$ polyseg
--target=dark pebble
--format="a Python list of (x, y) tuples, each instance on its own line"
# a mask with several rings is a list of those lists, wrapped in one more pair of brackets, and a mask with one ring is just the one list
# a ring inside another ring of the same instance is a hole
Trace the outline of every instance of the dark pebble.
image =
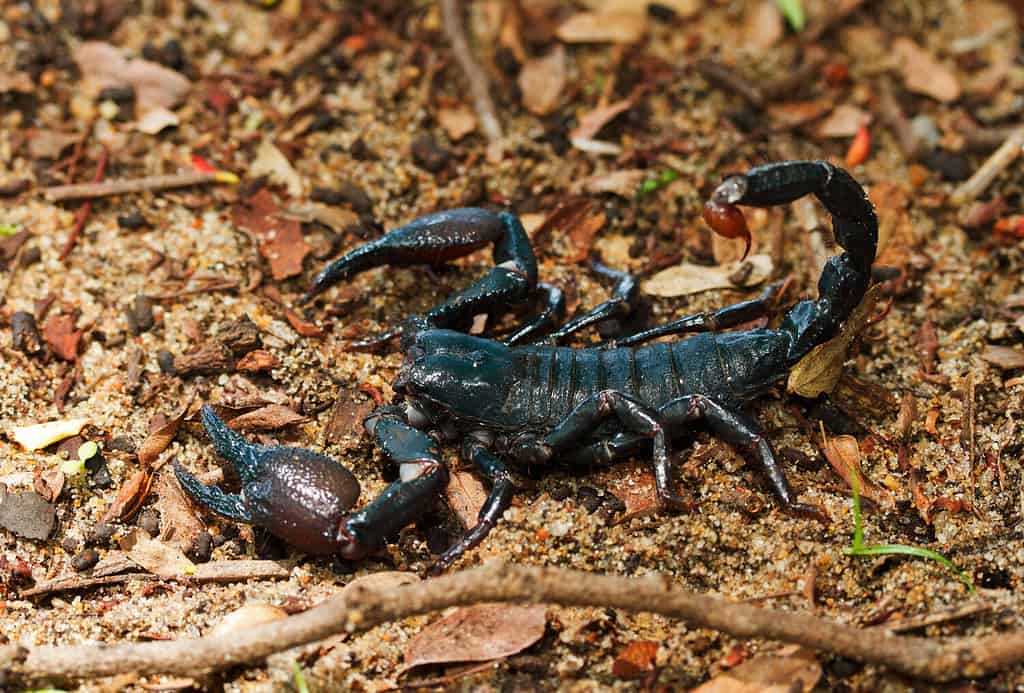
[(147, 222), (144, 216), (137, 210), (131, 210), (125, 214), (117, 216), (117, 220), (119, 227), (128, 230), (136, 230), (145, 226)]
[(182, 45), (177, 39), (170, 39), (164, 45), (162, 51), (162, 60), (163, 64), (172, 69), (177, 71), (181, 71), (186, 67), (187, 63)]
[(34, 315), (30, 312), (24, 311), (17, 311), (11, 316), (12, 339), (12, 346), (26, 354), (36, 354), (43, 350), (44, 343), (38, 329)]
[(174, 363), (174, 355), (170, 352), (166, 350), (161, 350), (157, 355), (157, 362), (161, 372), (167, 375), (176, 375), (176, 369)]
[(147, 332), (152, 328), (154, 323), (153, 308), (153, 300), (144, 294), (137, 294), (134, 299), (131, 305), (125, 308), (125, 314), (129, 329), (133, 335), (137, 335)]
[(613, 494), (606, 492), (605, 494), (604, 501), (608, 508), (617, 513), (625, 512), (626, 508), (626, 505), (623, 501)]
[(551, 489), (550, 494), (551, 498), (557, 501), (562, 501), (572, 495), (572, 488), (566, 484), (560, 484)]
[(136, 452), (136, 447), (132, 441), (128, 436), (117, 436), (112, 438), (107, 442), (106, 447), (109, 450), (133, 454)]
[(212, 536), (209, 532), (201, 532), (196, 538), (190, 550), (189, 554), (192, 559), (199, 563), (204, 563), (210, 560), (214, 546), (214, 540)]
[(515, 656), (507, 661), (511, 669), (540, 676), (548, 673), (549, 665), (546, 659), (539, 656), (526, 654)]
[(996, 566), (985, 566), (979, 572), (977, 578), (978, 586), (988, 589), (1010, 589), (1012, 586), (1011, 574), (1006, 569)]
[(358, 138), (350, 145), (349, 154), (355, 159), (363, 161), (376, 159), (377, 157), (376, 153), (371, 150), (362, 138)]
[(579, 499), (580, 505), (589, 513), (591, 514), (597, 511), (601, 506), (601, 500), (596, 496), (583, 495)]
[(360, 561), (351, 561), (336, 557), (331, 563), (330, 568), (333, 573), (339, 575), (350, 575), (354, 573), (360, 565)]
[(218, 548), (224, 544), (228, 541), (228, 538), (223, 532), (213, 535), (212, 542), (214, 548)]
[(598, 490), (593, 487), (586, 485), (581, 485), (577, 490), (577, 495), (582, 498), (583, 497), (596, 497), (600, 496)]
[(162, 50), (150, 41), (146, 41), (143, 45), (141, 53), (143, 58), (146, 60), (159, 63), (162, 62)]
[(113, 487), (114, 483), (108, 467), (102, 455), (97, 454), (84, 463), (88, 474), (88, 482), (91, 488), (108, 489)]
[(926, 167), (939, 173), (944, 180), (951, 181), (964, 181), (973, 173), (969, 158), (965, 154), (939, 149), (935, 149), (922, 155), (920, 161)]
[(329, 131), (335, 129), (341, 125), (341, 120), (336, 116), (332, 114), (324, 112), (318, 112), (311, 123), (306, 129), (304, 134), (310, 134), (316, 132)]
[(89, 537), (89, 542), (93, 544), (102, 545), (107, 545), (116, 533), (116, 527), (107, 521), (96, 525), (93, 529)]
[(17, 178), (0, 182), (0, 197), (13, 197), (22, 193), (31, 187), (31, 180), (26, 178)]
[(633, 574), (639, 566), (641, 562), (641, 557), (637, 554), (629, 554), (624, 561), (624, 572), (627, 574)]
[(414, 163), (418, 166), (432, 173), (438, 173), (446, 167), (450, 158), (449, 152), (437, 144), (433, 137), (426, 135), (415, 140), (412, 145), (412, 155)]
[(856, 661), (842, 657), (837, 657), (829, 663), (828, 668), (831, 674), (840, 680), (844, 680), (848, 679), (862, 669), (862, 665)]
[(448, 533), (438, 526), (434, 526), (427, 529), (426, 534), (427, 545), (430, 552), (435, 555), (443, 553), (450, 545), (451, 541)]
[(77, 539), (73, 537), (67, 537), (61, 541), (61, 548), (68, 553), (77, 553), (80, 548), (79, 543)]
[(674, 21), (677, 15), (674, 9), (668, 6), (657, 3), (648, 3), (647, 8), (648, 14), (651, 18), (664, 23), (670, 23)]
[(104, 101), (109, 100), (120, 105), (131, 103), (135, 101), (136, 97), (134, 87), (128, 85), (123, 86), (114, 86), (103, 88), (99, 93), (97, 97), (97, 101)]
[(511, 49), (505, 46), (501, 46), (495, 51), (494, 58), (495, 63), (502, 72), (509, 76), (513, 76), (518, 75), (520, 68), (520, 64)]
[(41, 250), (36, 246), (32, 245), (27, 247), (23, 253), (20, 261), (21, 267), (28, 267), (40, 261), (41, 259)]
[(137, 526), (145, 531), (152, 537), (156, 537), (160, 531), (160, 521), (159, 512), (151, 508), (140, 513), (136, 522)]
[(75, 555), (71, 562), (72, 568), (77, 572), (82, 572), (90, 570), (97, 564), (100, 558), (99, 552), (96, 549), (88, 548)]

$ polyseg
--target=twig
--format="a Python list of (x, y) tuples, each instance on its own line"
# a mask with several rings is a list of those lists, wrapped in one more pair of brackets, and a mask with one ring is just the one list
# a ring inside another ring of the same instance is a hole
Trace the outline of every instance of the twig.
[(290, 75), (307, 62), (321, 53), (334, 39), (342, 29), (342, 20), (336, 16), (329, 16), (320, 23), (317, 28), (297, 42), (283, 57), (266, 59), (261, 63), (264, 69), (285, 75)]
[(766, 100), (762, 90), (730, 67), (716, 61), (708, 59), (699, 59), (696, 64), (697, 71), (708, 81), (714, 85), (737, 94), (753, 106), (759, 109), (764, 107)]
[(993, 611), (993, 604), (981, 601), (976, 601), (964, 604), (951, 609), (935, 613), (931, 613), (883, 623), (879, 627), (894, 633), (910, 631), (929, 626), (958, 620)]
[(919, 143), (911, 125), (898, 101), (891, 82), (888, 78), (884, 78), (879, 82), (878, 97), (878, 113), (881, 120), (892, 132), (899, 146), (905, 157), (912, 160), (916, 155), (919, 147)]
[(1019, 127), (1010, 134), (999, 148), (988, 158), (970, 178), (959, 186), (950, 196), (950, 204), (956, 207), (962, 206), (984, 191), (994, 179), (998, 175), (1008, 167), (1019, 155), (1024, 144), (1024, 127)]
[(199, 172), (186, 172), (176, 174), (160, 175), (134, 179), (127, 179), (50, 187), (43, 190), (45, 198), (53, 202), (82, 199), (92, 199), (123, 194), (131, 194), (150, 191), (158, 191), (214, 182), (230, 182), (231, 176), (227, 176), (222, 172), (207, 173)]
[(453, 53), (468, 81), (474, 107), (480, 122), (481, 129), (492, 144), (498, 144), (505, 138), (490, 93), (489, 80), (475, 59), (471, 51), (462, 20), (460, 3), (456, 0), (441, 0), (440, 5), (444, 31), (451, 45)]
[(609, 576), (569, 569), (519, 566), (498, 562), (421, 583), (394, 588), (355, 585), (318, 606), (300, 614), (224, 636), (113, 645), (47, 646), (30, 649), (7, 665), (8, 682), (62, 681), (127, 673), (193, 675), (206, 669), (220, 669), (258, 660), (278, 651), (321, 640), (337, 633), (363, 631), (385, 623), (454, 606), (486, 602), (545, 603), (573, 606), (594, 606), (655, 613), (684, 620), (696, 626), (714, 629), (742, 639), (762, 639), (796, 643), (867, 663), (885, 666), (908, 675), (934, 681), (979, 677), (1020, 662), (1024, 654), (1024, 630), (978, 638), (958, 638), (942, 644), (932, 639), (893, 636), (882, 631), (847, 625), (801, 613), (769, 610), (678, 589), (665, 575), (636, 578)]
[[(87, 200), (79, 209), (76, 216), (74, 225), (62, 250), (60, 257), (61, 261), (65, 260), (70, 254), (74, 247), (83, 229), (92, 207), (92, 202)], [(102, 180), (109, 156), (108, 150), (104, 147), (97, 165), (93, 183), (80, 186), (65, 186), (68, 187), (85, 187), (91, 185), (102, 185)]]

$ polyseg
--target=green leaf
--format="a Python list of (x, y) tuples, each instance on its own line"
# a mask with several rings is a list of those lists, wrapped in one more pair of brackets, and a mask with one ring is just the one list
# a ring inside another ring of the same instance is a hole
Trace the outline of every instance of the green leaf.
[(794, 30), (799, 32), (804, 29), (806, 22), (806, 17), (803, 9), (801, 0), (775, 0), (777, 6)]
[(666, 169), (660, 173), (657, 177), (647, 180), (640, 184), (637, 190), (637, 197), (642, 198), (652, 193), (676, 180), (680, 177), (679, 173), (670, 169)]
[(13, 235), (18, 232), (19, 228), (17, 225), (11, 224), (0, 224), (0, 236), (4, 237)]
[(293, 662), (293, 679), (295, 688), (297, 693), (310, 693), (301, 668), (297, 662)]

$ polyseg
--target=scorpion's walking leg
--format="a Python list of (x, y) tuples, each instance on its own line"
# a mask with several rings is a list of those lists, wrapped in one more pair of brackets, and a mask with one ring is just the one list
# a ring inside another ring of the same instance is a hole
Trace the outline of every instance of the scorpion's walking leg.
[(512, 334), (504, 338), (504, 343), (510, 345), (520, 344), (531, 339), (536, 335), (548, 332), (564, 317), (565, 309), (565, 300), (563, 292), (558, 287), (541, 281), (537, 286), (538, 291), (544, 294), (544, 307), (541, 313), (515, 330)]
[(605, 348), (632, 347), (660, 337), (678, 334), (712, 332), (730, 328), (756, 319), (769, 313), (776, 301), (782, 282), (778, 282), (767, 287), (758, 298), (727, 306), (716, 311), (689, 315), (640, 332), (611, 340), (601, 345)]
[[(591, 433), (606, 419), (615, 416), (625, 428), (636, 434), (650, 439), (652, 443), (656, 486), (659, 498), (666, 506), (679, 509), (689, 509), (690, 503), (675, 488), (672, 478), (666, 429), (661, 416), (651, 408), (627, 394), (613, 390), (603, 390), (585, 399), (548, 433), (536, 441), (528, 442), (528, 448), (517, 450), (517, 455), (527, 461), (551, 457), (557, 451), (567, 449)], [(611, 457), (613, 453), (609, 451), (606, 456)]]
[(625, 317), (634, 309), (639, 295), (639, 289), (635, 278), (630, 274), (612, 269), (593, 261), (590, 265), (591, 270), (603, 277), (615, 280), (611, 298), (596, 306), (587, 312), (574, 318), (550, 335), (550, 339), (557, 343), (569, 336), (589, 326), (608, 319)]
[(341, 530), (344, 547), (341, 551), (346, 558), (354, 559), (363, 557), (380, 547), (386, 539), (420, 516), (443, 491), (448, 481), (447, 471), (439, 459), (439, 451), (433, 438), (407, 424), (397, 408), (387, 407), (372, 413), (365, 421), (366, 428), (376, 439), (378, 445), (384, 455), (399, 465), (400, 479), (389, 486), (374, 500), (350, 516), (344, 523)]
[(431, 573), (438, 574), (454, 563), (462, 554), (478, 545), (494, 527), (511, 502), (513, 487), (511, 476), (503, 462), (480, 442), (468, 436), (463, 443), (462, 456), (472, 462), (476, 467), (491, 483), (491, 490), (478, 515), (478, 522), (456, 543), (447, 549), (431, 569)]
[(227, 493), (216, 486), (205, 486), (179, 463), (175, 461), (174, 468), (175, 474), (181, 486), (194, 500), (220, 516), (233, 521), (249, 524), (253, 524), (254, 520), (240, 495)]

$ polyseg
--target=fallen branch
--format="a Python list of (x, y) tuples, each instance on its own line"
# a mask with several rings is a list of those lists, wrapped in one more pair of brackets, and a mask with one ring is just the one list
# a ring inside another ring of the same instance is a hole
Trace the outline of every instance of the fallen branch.
[(953, 191), (949, 200), (951, 205), (959, 207), (971, 201), (985, 190), (997, 176), (1001, 173), (1019, 156), (1024, 145), (1024, 127), (1019, 127), (1011, 133), (997, 150), (988, 158), (970, 178)]
[(492, 144), (500, 143), (504, 137), (490, 94), (489, 80), (475, 59), (471, 51), (463, 24), (459, 0), (441, 0), (440, 5), (444, 30), (457, 60), (468, 81), (474, 107), (480, 122), (481, 129)]
[(365, 631), (378, 625), (455, 606), (487, 602), (540, 603), (617, 608), (637, 612), (650, 612), (683, 620), (695, 626), (714, 629), (740, 639), (761, 639), (796, 643), (867, 663), (885, 666), (907, 675), (933, 681), (978, 677), (1020, 662), (1024, 654), (1024, 630), (979, 638), (958, 638), (943, 644), (931, 639), (895, 636), (878, 629), (864, 629), (800, 613), (770, 610), (686, 591), (673, 586), (670, 578), (654, 575), (642, 578), (608, 576), (568, 569), (519, 566), (497, 563), (398, 588), (351, 587), (315, 608), (282, 620), (222, 636), (159, 642), (37, 647), (15, 653), (5, 652), (6, 664), (0, 659), (0, 671), (6, 670), (9, 683), (51, 682), (115, 675), (121, 673), (194, 675), (203, 670), (219, 669), (260, 660), (276, 652), (323, 639), (341, 632)]
[(43, 193), (46, 199), (54, 202), (83, 199), (93, 199), (123, 194), (131, 194), (152, 191), (157, 191), (217, 182), (236, 182), (233, 174), (222, 172), (205, 173), (201, 172), (187, 172), (175, 174), (160, 175), (141, 178), (56, 186), (44, 189)]

